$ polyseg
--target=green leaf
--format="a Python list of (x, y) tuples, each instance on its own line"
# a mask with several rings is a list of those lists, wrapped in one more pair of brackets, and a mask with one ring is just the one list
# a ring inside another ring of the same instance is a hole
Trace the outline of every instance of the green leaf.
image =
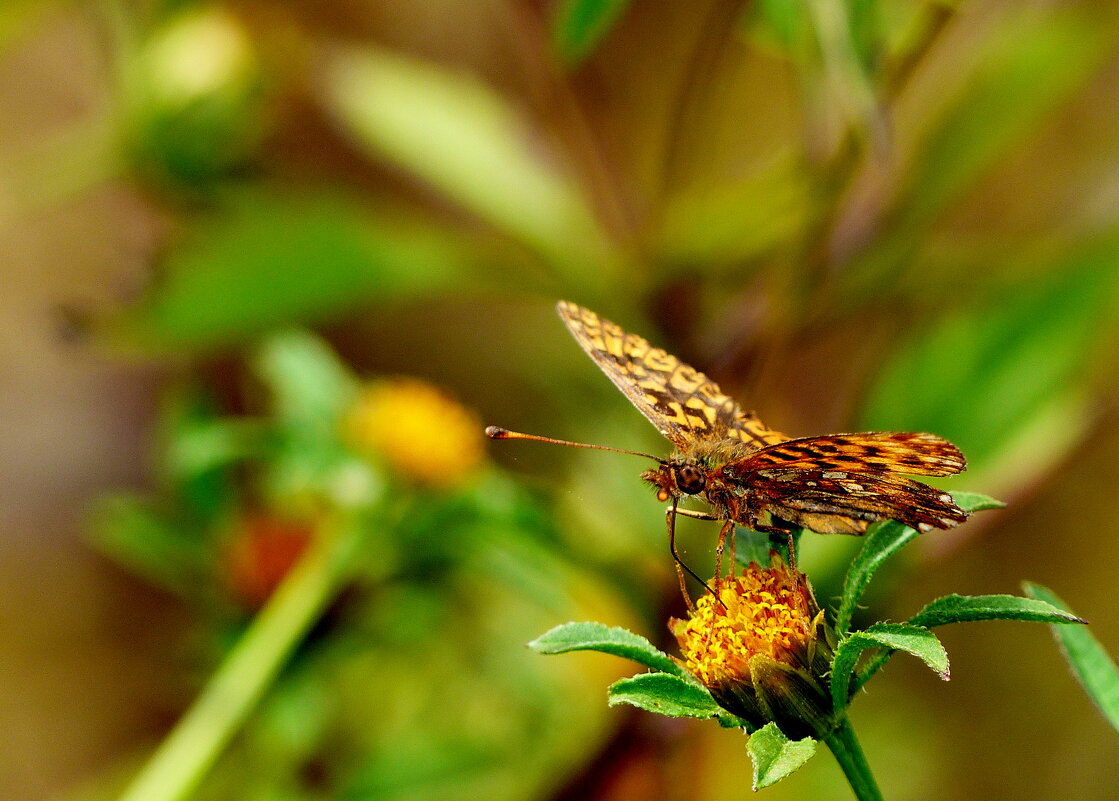
[(183, 529), (176, 526), (144, 498), (122, 493), (101, 497), (93, 508), (91, 519), (91, 530), (94, 541), (102, 552), (150, 582), (186, 598), (197, 598), (199, 590), (210, 586), (213, 572), (211, 546), (205, 531)]
[[(1054, 626), (1052, 631), (1070, 665), (1085, 691), (1113, 727), (1119, 732), (1119, 669), (1101, 644), (1087, 627)], [(1073, 614), (1058, 596), (1042, 585), (1026, 582), (1024, 586), (1025, 591), (1033, 598), (1064, 610), (1069, 614)]]
[(809, 737), (796, 741), (788, 740), (775, 723), (770, 722), (750, 735), (747, 746), (753, 765), (753, 789), (756, 791), (774, 784), (793, 773), (808, 761), (816, 753), (817, 741)]
[(358, 381), (326, 342), (306, 331), (290, 330), (272, 335), (261, 343), (254, 360), (255, 370), (269, 390), (276, 418), (283, 427), (304, 432), (309, 436), (335, 438), (340, 417), (353, 401), (358, 390)]
[[(367, 463), (360, 461), (352, 462), (340, 439), (341, 419), (353, 402), (358, 390), (358, 382), (325, 342), (307, 332), (294, 330), (275, 334), (262, 343), (254, 359), (254, 369), (270, 391), (276, 435), (271, 454), (266, 461), (261, 483), (264, 492), (276, 498), (288, 498), (305, 494), (330, 495), (336, 490), (339, 474), (351, 466), (363, 471), (368, 471)], [(379, 494), (378, 480), (371, 472), (364, 472), (361, 483), (369, 485), (367, 502)]]
[[(889, 521), (872, 527), (864, 538), (862, 548), (851, 563), (845, 579), (843, 592), (837, 614), (836, 628), (841, 634), (849, 629), (852, 617), (865, 590), (874, 574), (885, 560), (900, 550), (919, 535), (917, 531), (897, 521)], [(1003, 507), (1002, 503), (985, 495), (968, 492), (953, 493), (953, 499), (960, 508), (972, 512)]]
[(940, 598), (927, 605), (909, 620), (910, 624), (930, 628), (951, 623), (991, 620), (1017, 620), (1050, 623), (1054, 624), (1085, 623), (1085, 621), (1042, 600), (1005, 595), (966, 596), (952, 594)]
[(574, 651), (591, 650), (627, 658), (649, 668), (685, 679), (691, 679), (691, 674), (654, 646), (645, 638), (619, 627), (609, 627), (599, 622), (572, 622), (557, 626), (529, 643), (528, 647), (542, 654), (559, 654)]
[(648, 673), (617, 681), (609, 688), (608, 705), (629, 704), (651, 712), (673, 717), (711, 718), (719, 716), (723, 711), (705, 688), (691, 681), (665, 673)]
[(631, 0), (563, 0), (557, 5), (552, 28), (553, 40), (558, 56), (567, 66), (576, 66), (589, 56), (611, 29), (629, 6)]
[(885, 648), (895, 651), (900, 650), (920, 658), (944, 680), (949, 679), (949, 665), (947, 653), (937, 637), (926, 629), (909, 624), (877, 623), (863, 631), (855, 632), (841, 641), (836, 651), (832, 667), (832, 695), (835, 712), (839, 715), (846, 706), (850, 695), (850, 680), (859, 657), (863, 651), (872, 648)]
[(489, 86), (466, 74), (371, 48), (339, 53), (327, 70), (327, 97), (338, 117), (364, 147), (415, 174), (482, 219), (536, 250), (586, 292), (588, 287), (604, 287), (610, 272), (606, 239), (572, 179), (554, 169), (555, 162), (541, 157), (541, 138), (529, 130), (526, 120)]
[(277, 197), (237, 195), (217, 214), (194, 225), (160, 265), (160, 280), (149, 294), (132, 308), (111, 322), (106, 333), (130, 346), (151, 349), (206, 349), (234, 345), (278, 326), (325, 320), (364, 304), (404, 298), (454, 283), (462, 274), (463, 259), (444, 233), (371, 217), (367, 210), (342, 197)]

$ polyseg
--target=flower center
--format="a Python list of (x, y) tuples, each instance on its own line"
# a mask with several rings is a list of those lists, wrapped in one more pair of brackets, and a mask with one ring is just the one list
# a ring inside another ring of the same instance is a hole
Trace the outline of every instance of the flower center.
[(752, 564), (739, 576), (724, 579), (720, 591), (721, 605), (710, 594), (700, 598), (692, 617), (686, 621), (674, 621), (673, 627), (689, 669), (707, 686), (749, 679), (749, 660), (758, 654), (794, 666), (802, 665), (798, 656), (804, 653), (812, 631), (813, 617), (808, 590), (798, 574), (782, 565), (765, 569)]

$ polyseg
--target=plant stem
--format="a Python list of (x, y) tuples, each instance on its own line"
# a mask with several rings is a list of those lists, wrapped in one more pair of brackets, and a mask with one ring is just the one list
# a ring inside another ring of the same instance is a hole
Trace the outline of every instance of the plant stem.
[(843, 771), (858, 801), (884, 801), (848, 718), (844, 716), (841, 720), (837, 729), (829, 736), (824, 739)]
[(121, 796), (120, 801), (178, 801), (188, 796), (197, 786), (280, 671), (284, 663), (335, 594), (362, 528), (351, 520), (338, 527), (322, 526), (317, 536), (240, 639), (194, 703)]

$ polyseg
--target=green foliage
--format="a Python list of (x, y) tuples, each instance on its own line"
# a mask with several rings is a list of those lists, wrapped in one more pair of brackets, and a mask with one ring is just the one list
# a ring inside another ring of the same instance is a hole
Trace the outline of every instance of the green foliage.
[[(872, 527), (864, 537), (861, 549), (848, 567), (840, 603), (836, 615), (836, 629), (842, 633), (849, 629), (852, 617), (866, 588), (874, 574), (887, 559), (919, 536), (919, 532), (896, 521), (889, 521)], [(960, 493), (952, 495), (956, 504), (967, 512), (972, 512), (1002, 507), (1002, 503), (979, 493)]]
[[(1065, 657), (1085, 691), (1114, 729), (1119, 730), (1119, 668), (1088, 627), (1075, 627), (1052, 625), (1052, 631)], [(1023, 588), (1035, 601), (1056, 607), (1069, 617), (1078, 620), (1057, 595), (1044, 586), (1026, 581)]]
[(554, 14), (552, 33), (555, 48), (560, 61), (572, 67), (587, 59), (630, 5), (630, 0), (562, 0), (557, 4)]
[(938, 599), (927, 605), (909, 620), (911, 624), (928, 628), (958, 622), (970, 622), (986, 620), (1016, 620), (1051, 623), (1055, 624), (1082, 623), (1086, 621), (1043, 600), (1004, 595), (964, 596), (953, 594)]
[(862, 652), (871, 648), (884, 648), (903, 651), (918, 657), (943, 679), (949, 680), (948, 656), (942, 644), (932, 633), (921, 627), (909, 624), (876, 623), (865, 630), (856, 632), (844, 638), (837, 648), (832, 667), (832, 693), (835, 709), (839, 714), (848, 704), (850, 680), (857, 661)]
[(772, 785), (785, 778), (801, 767), (815, 754), (817, 742), (810, 737), (795, 741), (789, 740), (774, 723), (770, 723), (750, 735), (747, 746), (753, 765), (753, 789), (756, 791)]
[(530, 145), (525, 121), (507, 102), (487, 86), (469, 76), (374, 49), (338, 54), (329, 73), (328, 96), (335, 113), (368, 152), (409, 170), (482, 219), (541, 254), (571, 285), (594, 287), (610, 275), (603, 235), (569, 177), (543, 161)]
[(923, 225), (974, 184), (997, 159), (1005, 155), (1073, 90), (1081, 86), (1098, 67), (1110, 39), (1094, 22), (1074, 10), (1049, 14), (1025, 14), (1004, 20), (1004, 24), (992, 26), (967, 84), (959, 88), (945, 113), (930, 129), (916, 157), (903, 205), (904, 219), (898, 222), (897, 232), (911, 232), (915, 226)]
[(456, 283), (461, 273), (461, 262), (442, 234), (369, 216), (351, 197), (309, 194), (289, 197), (245, 194), (229, 198), (219, 213), (200, 223), (163, 264), (162, 279), (156, 290), (114, 324), (113, 335), (155, 349), (204, 349), (231, 345), (279, 326), (327, 319), (376, 299), (383, 304)]
[[(968, 456), (970, 469), (980, 472), (980, 481), (1001, 477), (1001, 473), (1014, 471), (1016, 481), (1023, 481), (1022, 469), (1042, 470), (1081, 433), (1089, 418), (1083, 401), (1095, 356), (1092, 344), (1114, 316), (1119, 275), (1115, 266), (1119, 243), (1108, 238), (1064, 254), (1011, 300), (973, 305), (954, 311), (901, 344), (883, 367), (868, 397), (861, 424), (870, 429), (886, 426), (935, 431), (957, 443)], [(1023, 466), (1021, 456), (1028, 448), (1031, 464)]]
[(573, 622), (557, 626), (529, 643), (528, 647), (542, 654), (557, 654), (580, 650), (590, 650), (611, 654), (632, 660), (656, 671), (672, 674), (680, 678), (690, 678), (690, 674), (643, 637), (618, 627), (608, 627), (600, 623), (590, 622)]
[(713, 718), (718, 716), (722, 711), (706, 689), (692, 681), (673, 675), (662, 673), (648, 673), (615, 682), (609, 689), (609, 705), (629, 704), (651, 712), (671, 717)]
[[(1107, 4), (1015, 7), (779, 0), (706, 7), (607, 0), (559, 0), (547, 12), (505, 3), (482, 31), (470, 10), (418, 5), (403, 23), (378, 10), (223, 8), (188, 3), (106, 4), (72, 24), (102, 46), (96, 93), (28, 150), (10, 143), (36, 139), (19, 112), (5, 148), (0, 230), (42, 229), (44, 241), (90, 237), (90, 263), (118, 264), (137, 242), (156, 256), (140, 296), (80, 316), (92, 343), (144, 354), (166, 379), (154, 426), (152, 491), (106, 493), (90, 515), (96, 544), (116, 561), (184, 600), (217, 675), (274, 613), (244, 598), (235, 557), (258, 521), (333, 531), (350, 543), (241, 693), (206, 759), (216, 760), (199, 797), (438, 799), (454, 795), (509, 801), (549, 796), (589, 760), (608, 731), (596, 688), (612, 682), (611, 702), (742, 726), (671, 657), (622, 627), (572, 622), (531, 642), (538, 654), (592, 650), (628, 658), (656, 672), (617, 682), (611, 659), (599, 675), (533, 659), (519, 645), (560, 619), (654, 620), (665, 609), (662, 524), (639, 485), (602, 454), (531, 456), (554, 472), (533, 491), (509, 472), (486, 465), (458, 486), (430, 487), (394, 467), (385, 453), (359, 453), (340, 431), (364, 384), (348, 363), (432, 377), (485, 409), (486, 421), (644, 449), (645, 421), (603, 418), (576, 352), (546, 311), (559, 296), (587, 304), (686, 358), (774, 425), (932, 431), (959, 443), (970, 462), (969, 482), (1010, 498), (1046, 477), (1083, 439), (1107, 390), (1119, 289), (1119, 222), (1109, 198), (1111, 109), (1099, 92), (1119, 31)], [(918, 532), (887, 521), (861, 540), (836, 604), (835, 709), (901, 649), (946, 672), (948, 659), (928, 628), (954, 622), (1009, 619), (1052, 623), (1083, 683), (1115, 724), (1115, 666), (1053, 596), (943, 596), (903, 623), (851, 628), (870, 581)], [(780, 781), (813, 754), (813, 740), (790, 741), (770, 724), (750, 738), (756, 789)], [(58, 15), (20, 1), (0, 15), (0, 44), (13, 53)], [(852, 740), (827, 740), (846, 771), (865, 771)], [(710, 543), (688, 522), (680, 539), (698, 566)], [(765, 562), (769, 538), (743, 536), (739, 557)], [(75, 230), (88, 198), (112, 223)], [(988, 497), (956, 491), (956, 502), (971, 512), (1000, 505)], [(842, 575), (840, 559), (825, 555), (815, 579), (827, 574)], [(302, 325), (326, 326), (345, 358)], [(804, 565), (825, 550), (820, 538), (806, 537)], [(425, 421), (434, 443), (448, 420)], [(117, 276), (97, 298), (119, 298)]]

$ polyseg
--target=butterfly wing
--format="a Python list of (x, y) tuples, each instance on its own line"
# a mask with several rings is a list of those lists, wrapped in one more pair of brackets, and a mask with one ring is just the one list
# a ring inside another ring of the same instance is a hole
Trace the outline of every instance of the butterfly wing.
[(701, 441), (718, 441), (729, 437), (739, 440), (755, 449), (789, 439), (783, 435), (764, 426), (752, 412), (743, 411), (733, 399), (723, 393), (715, 382), (662, 349), (653, 347), (642, 337), (628, 333), (615, 324), (582, 307), (562, 300), (557, 305), (557, 312), (580, 346), (641, 413), (668, 439), (677, 447), (683, 449)]
[(797, 468), (778, 468), (759, 472), (751, 483), (755, 499), (773, 515), (819, 533), (862, 534), (873, 521), (897, 520), (919, 531), (928, 531), (934, 528), (947, 529), (965, 521), (968, 514), (956, 505), (951, 494), (901, 476), (862, 472), (808, 470)]
[(926, 433), (888, 432), (868, 432), (792, 439), (763, 448), (727, 466), (727, 473), (742, 478), (758, 471), (770, 468), (795, 468), (826, 471), (863, 471), (913, 475), (947, 476), (966, 470), (966, 458), (955, 445), (942, 437)]
[(893, 518), (918, 529), (949, 528), (965, 520), (967, 516), (945, 492), (904, 477), (908, 475), (946, 476), (963, 471), (967, 460), (954, 444), (938, 436), (926, 433), (874, 432), (793, 439), (774, 444), (722, 466), (721, 478), (738, 488), (751, 501), (750, 506), (820, 533), (862, 534), (871, 522)]

